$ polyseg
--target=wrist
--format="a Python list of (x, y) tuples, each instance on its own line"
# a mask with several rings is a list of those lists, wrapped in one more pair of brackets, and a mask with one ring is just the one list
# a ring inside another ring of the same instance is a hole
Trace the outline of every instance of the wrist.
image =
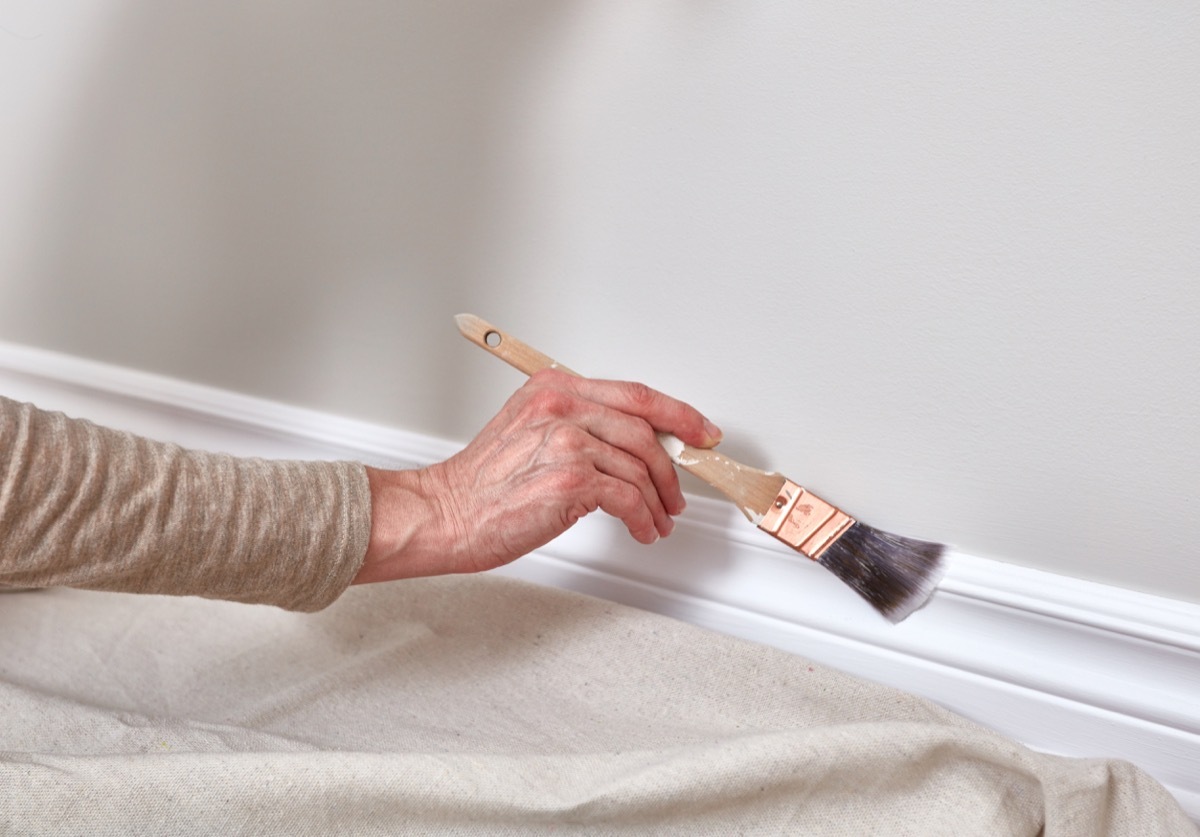
[(441, 574), (445, 572), (449, 551), (443, 534), (445, 518), (429, 470), (388, 470), (366, 467), (371, 496), (371, 533), (364, 562), (354, 580), (354, 584)]

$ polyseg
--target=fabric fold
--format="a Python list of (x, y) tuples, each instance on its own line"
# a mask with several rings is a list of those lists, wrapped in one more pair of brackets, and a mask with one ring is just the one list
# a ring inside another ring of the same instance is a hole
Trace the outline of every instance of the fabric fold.
[(6, 597), (0, 610), (0, 698), (7, 720), (0, 741), (0, 832), (238, 833), (337, 834), (593, 834), (1040, 835), (1051, 837), (1195, 836), (1196, 830), (1163, 787), (1131, 764), (1107, 759), (1071, 759), (1040, 754), (912, 695), (855, 678), (787, 653), (605, 601), (485, 575), (421, 579), (353, 588), (330, 607), (311, 615), (217, 601), (58, 590)]

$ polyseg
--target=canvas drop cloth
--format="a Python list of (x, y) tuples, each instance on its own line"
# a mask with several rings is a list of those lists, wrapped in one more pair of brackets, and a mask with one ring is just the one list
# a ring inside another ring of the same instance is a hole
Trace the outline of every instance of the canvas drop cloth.
[(1196, 831), (1163, 788), (1127, 763), (1040, 756), (913, 696), (861, 681), (791, 655), (619, 605), (494, 577), (453, 577), (353, 588), (322, 613), (306, 614), (209, 600), (61, 590), (0, 596), (0, 832), (7, 834), (522, 834), (1079, 835), (1194, 835)]

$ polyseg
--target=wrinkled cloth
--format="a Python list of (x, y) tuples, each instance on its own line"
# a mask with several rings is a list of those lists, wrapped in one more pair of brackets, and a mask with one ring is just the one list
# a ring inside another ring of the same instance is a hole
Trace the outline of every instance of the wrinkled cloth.
[(187, 450), (0, 397), (0, 585), (11, 587), (65, 586), (100, 590), (203, 596), (308, 611), (323, 609), (349, 586), (365, 558), (370, 532), (370, 491), (364, 467), (359, 463), (274, 461)]
[(1075, 837), (1196, 835), (1197, 831), (1162, 787), (1129, 763), (1040, 755), (921, 699), (848, 676), (787, 653), (605, 601), (492, 576), (455, 576), (354, 588), (316, 615), (200, 599), (57, 590), (0, 596), (0, 834), (591, 834), (1014, 835)]

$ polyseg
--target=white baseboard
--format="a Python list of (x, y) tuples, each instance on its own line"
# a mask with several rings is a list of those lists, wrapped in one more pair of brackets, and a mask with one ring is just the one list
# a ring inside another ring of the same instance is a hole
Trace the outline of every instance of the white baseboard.
[[(650, 547), (638, 546), (611, 518), (592, 516), (543, 549), (498, 573), (588, 593), (780, 648), (857, 675), (916, 693), (1037, 749), (1066, 755), (1123, 758), (1141, 766), (1173, 792), (1192, 818), (1200, 821), (1200, 606), (957, 553), (951, 554), (947, 575), (930, 604), (898, 626), (886, 622), (831, 575), (750, 526), (733, 507), (708, 498), (693, 496), (672, 537)], [(0, 394), (161, 439), (243, 455), (294, 458), (351, 458), (374, 464), (412, 468), (445, 458), (458, 447), (455, 443), (45, 351), (0, 343)]]

